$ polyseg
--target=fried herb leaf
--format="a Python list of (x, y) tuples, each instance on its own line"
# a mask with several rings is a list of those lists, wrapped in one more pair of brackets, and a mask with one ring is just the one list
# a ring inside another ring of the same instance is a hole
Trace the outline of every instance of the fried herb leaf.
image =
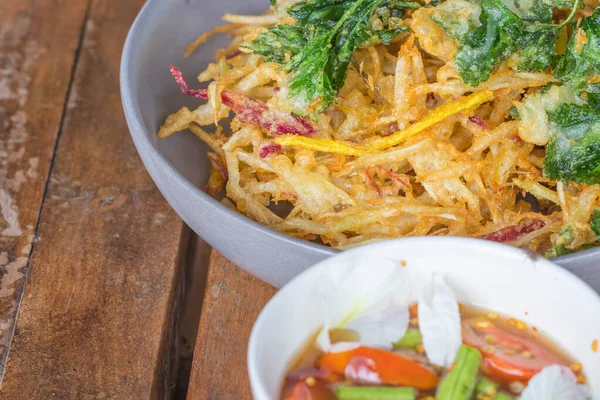
[(482, 10), (480, 18), (481, 25), (464, 37), (456, 57), (456, 65), (464, 82), (472, 86), (476, 86), (488, 80), (494, 68), (501, 62), (509, 58), (518, 47), (519, 37), (522, 32), (522, 23), (518, 16), (512, 12), (499, 0), (482, 0)]
[(547, 155), (544, 161), (544, 176), (556, 181), (572, 181), (578, 183), (593, 184), (600, 183), (600, 109), (593, 107), (589, 102), (583, 105), (573, 104), (562, 104), (554, 111), (547, 113), (553, 129), (553, 136), (547, 147)]
[(289, 59), (297, 54), (304, 48), (314, 35), (314, 30), (298, 25), (291, 25), (281, 24), (261, 33), (250, 43), (240, 46), (241, 48), (249, 50), (264, 57), (267, 62), (275, 62), (281, 64), (286, 63)]
[(590, 226), (593, 232), (595, 233), (597, 241), (600, 241), (600, 209), (595, 209), (593, 212), (592, 218), (590, 222)]
[(566, 227), (561, 230), (554, 240), (552, 246), (545, 255), (546, 257), (551, 258), (569, 254), (573, 252), (573, 250), (567, 247), (572, 243), (575, 237), (575, 233), (573, 228), (571, 225), (567, 225)]
[[(518, 70), (532, 71), (545, 70), (550, 66), (555, 52), (555, 45), (559, 30), (574, 17), (574, 12), (570, 15), (568, 20), (558, 25), (552, 25), (552, 7), (556, 5), (564, 5), (563, 2), (554, 3), (541, 0), (534, 0), (527, 9), (523, 6), (523, 2), (516, 0), (481, 0), (481, 13), (478, 26), (466, 34), (458, 35), (451, 28), (450, 24), (440, 24), (450, 36), (461, 42), (456, 58), (457, 68), (464, 82), (472, 86), (476, 86), (488, 80), (494, 69), (502, 62), (514, 56)], [(576, 0), (574, 7), (578, 8), (581, 0)]]
[(600, 8), (597, 8), (593, 14), (588, 17), (583, 19), (579, 28), (575, 26), (572, 34), (569, 39), (567, 51), (563, 56), (558, 57), (554, 66), (553, 71), (554, 76), (564, 82), (568, 82), (575, 90), (580, 91), (586, 88), (588, 79), (593, 75), (600, 73)]
[(545, 70), (551, 65), (552, 57), (555, 51), (555, 45), (557, 38), (557, 31), (553, 29), (542, 29), (523, 36), (520, 46), (515, 55), (517, 62), (517, 69), (524, 71), (541, 71)]
[(340, 21), (352, 6), (354, 5), (355, 1), (341, 0), (316, 0), (312, 1), (304, 1), (296, 4), (286, 11), (296, 19), (298, 24), (302, 26), (313, 26), (323, 28), (334, 28), (338, 21)]
[(317, 115), (325, 111), (330, 104), (335, 101), (337, 94), (345, 82), (353, 54), (359, 47), (380, 42), (388, 45), (395, 36), (409, 29), (402, 24), (401, 18), (406, 9), (421, 7), (417, 2), (386, 0), (313, 0), (298, 2), (286, 11), (297, 20), (294, 25), (279, 25), (259, 34), (251, 43), (245, 44), (244, 48), (263, 56), (269, 61), (277, 62), (286, 70), (291, 73), (290, 86), (290, 94), (300, 113)]

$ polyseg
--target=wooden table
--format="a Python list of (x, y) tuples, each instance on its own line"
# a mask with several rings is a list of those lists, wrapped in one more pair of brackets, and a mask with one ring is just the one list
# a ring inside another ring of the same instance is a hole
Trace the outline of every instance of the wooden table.
[[(0, 0), (0, 373), (2, 380), (0, 399), (125, 399), (172, 398), (176, 378), (182, 321), (193, 320), (184, 306), (190, 269), (189, 244), (197, 241), (158, 192), (137, 156), (122, 113), (119, 91), (119, 65), (122, 45), (131, 23), (145, 1), (141, 0), (48, 0), (30, 1)], [(275, 290), (248, 275), (217, 254), (211, 254), (208, 272), (206, 262), (196, 265), (199, 277), (207, 277), (201, 314), (188, 394), (189, 399), (245, 399), (250, 397), (246, 369), (246, 345), (250, 329), (259, 311)]]
[(212, 252), (210, 261), (200, 323), (194, 355), (194, 360), (189, 385), (188, 400), (220, 399), (250, 399), (251, 397), (246, 365), (246, 357), (247, 345), (251, 329), (262, 308), (275, 293), (275, 289), (245, 272), (216, 252)]

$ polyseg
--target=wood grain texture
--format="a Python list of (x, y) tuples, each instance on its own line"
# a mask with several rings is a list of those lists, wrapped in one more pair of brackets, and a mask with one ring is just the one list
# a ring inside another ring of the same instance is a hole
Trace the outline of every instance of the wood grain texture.
[(74, 61), (85, 17), (87, 0), (36, 1), (34, 8), (28, 1), (0, 0), (0, 377), (3, 372), (20, 300), (44, 191), (65, 104)]
[[(143, 0), (92, 0), (65, 119), (39, 224), (39, 240), (34, 247), (23, 300), (0, 394), (2, 399), (148, 399), (168, 397), (171, 390), (167, 385), (171, 356), (167, 344), (173, 337), (178, 292), (179, 248), (185, 244), (186, 228), (161, 196), (144, 169), (131, 141), (122, 111), (119, 92), (119, 63), (123, 41), (134, 18), (143, 4)], [(56, 0), (25, 3), (55, 5), (68, 2)], [(58, 30), (61, 23), (55, 21), (53, 26)]]
[(188, 400), (251, 399), (251, 395), (246, 364), (247, 344), (252, 327), (262, 308), (275, 293), (276, 289), (250, 275), (217, 253), (213, 251), (209, 268), (200, 322), (188, 392)]

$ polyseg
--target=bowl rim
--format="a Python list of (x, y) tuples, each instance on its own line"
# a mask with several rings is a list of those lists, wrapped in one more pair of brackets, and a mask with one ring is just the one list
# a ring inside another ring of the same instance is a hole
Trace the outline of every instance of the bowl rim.
[[(466, 251), (475, 248), (486, 251), (486, 255), (490, 257), (501, 255), (506, 258), (521, 256), (524, 264), (529, 260), (532, 268), (546, 274), (549, 270), (556, 278), (570, 280), (576, 284), (585, 295), (595, 299), (600, 305), (600, 293), (596, 292), (589, 284), (570, 271), (553, 262), (531, 251), (518, 248), (510, 245), (489, 241), (483, 241), (473, 238), (446, 236), (423, 236), (419, 237), (398, 238), (369, 244), (351, 249), (314, 264), (291, 280), (276, 293), (263, 308), (253, 326), (248, 344), (247, 357), (247, 367), (252, 393), (255, 399), (268, 399), (270, 395), (263, 380), (260, 375), (258, 361), (259, 355), (260, 333), (264, 331), (267, 318), (275, 304), (285, 299), (287, 292), (303, 285), (317, 274), (328, 268), (334, 268), (338, 260), (360, 255), (365, 252), (371, 253), (380, 248), (391, 248), (399, 246), (404, 247), (416, 242), (429, 242), (430, 247), (441, 241), (447, 243), (454, 242), (456, 247)], [(311, 333), (307, 333), (308, 338)]]
[[(138, 98), (132, 85), (132, 79), (135, 61), (139, 52), (140, 46), (148, 35), (144, 35), (156, 14), (157, 5), (163, 0), (148, 0), (135, 19), (128, 33), (122, 52), (120, 68), (120, 89), (123, 108), (129, 130), (139, 153), (145, 152), (154, 163), (168, 175), (170, 179), (185, 190), (190, 192), (208, 207), (226, 214), (247, 228), (285, 244), (309, 250), (318, 254), (333, 255), (340, 254), (342, 250), (301, 239), (271, 229), (257, 222), (246, 216), (232, 210), (208, 195), (184, 177), (165, 157), (150, 139), (150, 131), (145, 124), (138, 106)], [(578, 260), (586, 261), (591, 257), (600, 256), (600, 248), (594, 248), (554, 258), (551, 261), (577, 264)], [(400, 238), (388, 239), (395, 240)]]
[(135, 60), (140, 48), (137, 44), (142, 43), (144, 37), (143, 32), (148, 25), (154, 11), (154, 5), (159, 3), (155, 0), (149, 0), (142, 8), (133, 23), (128, 34), (123, 48), (120, 67), (120, 88), (123, 108), (129, 129), (136, 145), (142, 147), (149, 155), (151, 159), (158, 163), (158, 168), (165, 170), (176, 183), (197, 196), (200, 200), (213, 209), (218, 209), (247, 227), (280, 241), (293, 245), (306, 248), (322, 254), (333, 255), (341, 253), (341, 250), (297, 238), (271, 229), (245, 216), (230, 209), (204, 192), (188, 180), (170, 163), (149, 138), (150, 131), (145, 125), (139, 108), (136, 104), (138, 99), (134, 89), (131, 85)]

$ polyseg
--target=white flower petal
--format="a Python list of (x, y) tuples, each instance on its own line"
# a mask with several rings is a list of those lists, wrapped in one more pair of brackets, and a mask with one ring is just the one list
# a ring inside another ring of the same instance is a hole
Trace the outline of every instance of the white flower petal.
[(329, 270), (324, 275), (315, 291), (314, 295), (322, 298), (320, 310), (315, 310), (323, 315), (323, 327), (317, 337), (317, 346), (324, 351), (329, 351), (331, 347), (329, 329), (339, 328), (352, 329), (360, 335), (360, 344), (382, 347), (391, 347), (393, 342), (402, 338), (408, 326), (408, 297), (407, 282), (402, 279), (402, 268), (399, 264), (387, 259), (371, 258), (367, 259), (363, 257), (353, 261), (352, 265), (348, 268), (334, 268)]
[(334, 344), (329, 348), (329, 352), (334, 353), (339, 353), (353, 350), (359, 347), (360, 347), (360, 343), (354, 342), (339, 342)]
[(434, 365), (450, 367), (454, 360), (462, 341), (460, 315), (457, 301), (452, 290), (446, 283), (441, 275), (433, 275), (431, 282), (424, 284), (419, 295), (418, 308), (419, 327), (423, 337), (423, 345), (428, 358)]
[(344, 326), (345, 329), (350, 329), (358, 333), (360, 338), (360, 344), (368, 346), (390, 348), (393, 343), (401, 339), (405, 334), (409, 325), (409, 310), (407, 304), (400, 304), (396, 302), (392, 294), (383, 299), (377, 304), (364, 311), (364, 313)]
[(539, 373), (532, 377), (527, 386), (522, 393), (520, 400), (561, 400), (565, 399), (574, 400), (583, 400), (588, 398), (588, 391), (586, 387), (577, 383), (577, 379), (574, 373), (568, 367), (559, 365), (551, 365), (541, 370)]

